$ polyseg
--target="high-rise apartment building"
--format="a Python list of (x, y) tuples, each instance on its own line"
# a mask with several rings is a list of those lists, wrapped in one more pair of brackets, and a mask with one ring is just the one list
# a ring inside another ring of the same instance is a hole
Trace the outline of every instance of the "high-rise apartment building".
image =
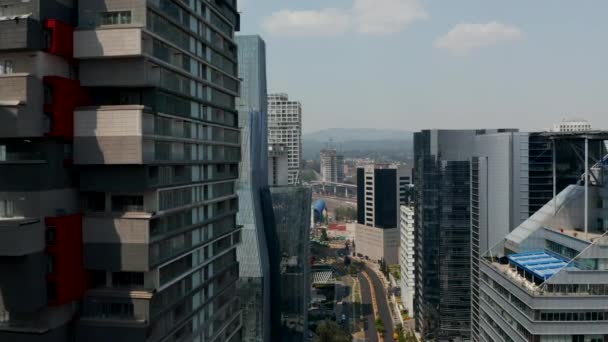
[(48, 1), (44, 0), (18, 1), (1, 0), (0, 5), (0, 341), (69, 341), (73, 336), (74, 321), (78, 314), (79, 303), (86, 290), (88, 279), (83, 263), (83, 222), (78, 199), (78, 180), (73, 161), (73, 111), (78, 106), (88, 104), (88, 100), (76, 77), (76, 64), (72, 58), (72, 36), (76, 19), (74, 1)]
[(401, 293), (402, 302), (406, 309), (410, 318), (414, 316), (415, 306), (414, 308), (415, 285), (415, 251), (414, 244), (415, 240), (414, 223), (414, 207), (410, 205), (400, 205), (400, 234), (399, 261), (401, 276), (399, 282)]
[(262, 211), (262, 191), (268, 184), (267, 106), (265, 42), (258, 36), (237, 36), (236, 41), (238, 46), (239, 64), (239, 76), (241, 80), (241, 92), (237, 102), (239, 113), (239, 125), (241, 129), (241, 164), (237, 186), (237, 191), (239, 198), (239, 211), (237, 215), (237, 224), (242, 225), (242, 242), (237, 249), (237, 258), (239, 262), (239, 295), (243, 312), (243, 341), (252, 342), (270, 341), (270, 295), (270, 271), (268, 250), (265, 233), (265, 224)]
[(324, 149), (320, 151), (320, 169), (323, 182), (343, 183), (344, 179), (344, 156), (340, 154), (334, 149)]
[(286, 145), (280, 144), (273, 144), (268, 146), (268, 182), (270, 186), (284, 186), (288, 185), (288, 175), (289, 177), (288, 169), (288, 151)]
[[(483, 254), (480, 258), (479, 303), (479, 341), (605, 341), (608, 337), (608, 315), (605, 310), (608, 305), (607, 239), (608, 223), (608, 192), (606, 187), (608, 159), (600, 157), (607, 151), (601, 146), (600, 156), (591, 154), (589, 148), (584, 148), (581, 154), (583, 164), (591, 165), (588, 172), (584, 172), (578, 183), (567, 186), (540, 209)], [(605, 132), (557, 134), (548, 136), (559, 145), (570, 145), (581, 141), (585, 145), (602, 145), (608, 138)]]
[(390, 164), (373, 164), (357, 169), (357, 223), (355, 234), (356, 252), (375, 261), (383, 260), (389, 264), (399, 264), (398, 254), (399, 242), (399, 220), (401, 197), (401, 177), (407, 177), (407, 167)]
[(290, 101), (287, 94), (270, 94), (268, 97), (269, 117), (268, 115), (269, 133), (269, 145), (279, 144), (284, 145), (287, 150), (288, 156), (288, 184), (293, 185), (299, 183), (300, 172), (302, 157), (302, 106), (300, 102), (294, 101)]
[(273, 296), (275, 300), (273, 307), (274, 313), (273, 324), (279, 323), (281, 337), (274, 340), (283, 341), (303, 342), (307, 340), (308, 322), (308, 306), (310, 299), (311, 284), (310, 273), (310, 225), (312, 192), (310, 188), (299, 186), (270, 187), (272, 211), (266, 210), (267, 219), (270, 223), (269, 244), (273, 274), (279, 276), (273, 280)]
[[(3, 25), (21, 25), (10, 36), (0, 35), (0, 46), (6, 43), (10, 49), (29, 49), (27, 58), (16, 58), (14, 66), (24, 71), (9, 82), (22, 90), (0, 87), (2, 103), (0, 126), (20, 138), (6, 143), (6, 156), (17, 161), (6, 174), (23, 181), (12, 183), (9, 192), (0, 192), (0, 202), (5, 205), (3, 225), (12, 226), (0, 240), (14, 246), (32, 246), (11, 253), (1, 264), (12, 272), (0, 272), (0, 292), (9, 293), (18, 283), (30, 286), (24, 306), (2, 304), (2, 333), (11, 334), (7, 340), (30, 338), (13, 334), (33, 334), (47, 341), (158, 341), (162, 340), (233, 341), (241, 340), (241, 308), (235, 291), (238, 278), (236, 247), (242, 237), (236, 221), (238, 202), (235, 190), (240, 154), (240, 141), (235, 100), (239, 87), (234, 30), (238, 28), (239, 16), (234, 1), (205, 1), (83, 0), (77, 1), (4, 1), (14, 12)], [(74, 34), (69, 23), (79, 22)], [(12, 301), (25, 296), (2, 296)], [(73, 79), (77, 68), (80, 85)], [(27, 277), (16, 281), (10, 275)]]
[(470, 165), (474, 150), (474, 144), (476, 135), (509, 131), (510, 130), (425, 130), (414, 134), (414, 176), (416, 208), (415, 219), (415, 271), (416, 294), (414, 304), (415, 308), (416, 328), (425, 339), (440, 339), (468, 338), (470, 334), (470, 279), (471, 249), (470, 234), (471, 224)]

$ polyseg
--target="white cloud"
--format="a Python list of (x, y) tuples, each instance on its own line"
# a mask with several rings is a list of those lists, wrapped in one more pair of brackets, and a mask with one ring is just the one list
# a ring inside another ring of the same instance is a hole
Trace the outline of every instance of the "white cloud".
[(495, 45), (502, 42), (517, 40), (523, 38), (523, 32), (515, 26), (503, 24), (499, 22), (492, 22), (483, 24), (460, 24), (456, 26), (445, 35), (436, 40), (435, 47), (449, 51), (455, 54), (466, 54), (475, 49)]
[(271, 33), (279, 35), (310, 35), (314, 36), (323, 35), (335, 35), (340, 34), (348, 30), (351, 24), (351, 18), (347, 15), (336, 9), (328, 9), (330, 8), (317, 11), (296, 11), (284, 10), (274, 13), (263, 21), (262, 25), (265, 30)]
[(417, 20), (428, 18), (428, 15), (418, 0), (355, 0), (353, 7), (353, 15), (357, 26), (356, 30), (361, 33), (368, 34), (388, 34), (398, 32), (402, 30), (409, 24)]
[(315, 36), (338, 35), (348, 32), (357, 32), (363, 34), (389, 34), (401, 31), (409, 24), (417, 20), (428, 18), (427, 13), (417, 0), (353, 0), (352, 8), (346, 9), (325, 8), (318, 10), (282, 10), (274, 13), (263, 20), (262, 25), (265, 30), (271, 34), (293, 36)]

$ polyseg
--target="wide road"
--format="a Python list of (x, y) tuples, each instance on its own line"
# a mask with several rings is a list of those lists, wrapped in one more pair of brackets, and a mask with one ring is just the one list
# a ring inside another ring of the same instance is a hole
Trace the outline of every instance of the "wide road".
[(385, 341), (392, 341), (393, 332), (394, 330), (392, 318), (389, 307), (386, 291), (384, 284), (380, 279), (376, 272), (370, 268), (367, 264), (364, 263), (364, 270), (368, 275), (372, 281), (372, 286), (374, 287), (375, 295), (381, 320), (383, 321), (385, 329)]
[(362, 274), (358, 274), (358, 279), (360, 284), (362, 305), (361, 306), (362, 316), (364, 316), (365, 321), (366, 335), (367, 341), (372, 342), (378, 342), (378, 337), (377, 332), (375, 326), (375, 322), (373, 310), (371, 294), (369, 285), (367, 280)]

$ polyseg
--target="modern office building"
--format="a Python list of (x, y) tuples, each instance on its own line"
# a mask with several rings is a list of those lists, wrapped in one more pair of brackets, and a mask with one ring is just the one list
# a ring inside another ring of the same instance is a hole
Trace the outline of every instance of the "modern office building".
[(302, 158), (302, 106), (300, 102), (294, 101), (290, 101), (287, 94), (270, 94), (268, 97), (269, 117), (268, 115), (269, 133), (269, 145), (273, 146), (276, 144), (284, 145), (287, 150), (288, 156), (288, 184), (292, 185), (299, 184), (300, 171)]
[[(188, 6), (180, 1), (83, 0), (77, 1), (2, 1), (0, 8), (10, 20), (0, 20), (0, 45), (23, 54), (2, 71), (12, 73), (1, 88), (0, 128), (7, 162), (2, 181), (14, 178), (0, 194), (4, 217), (1, 240), (7, 248), (0, 275), (0, 289), (3, 299), (1, 340), (84, 341), (158, 341), (162, 340), (233, 341), (241, 340), (241, 310), (236, 291), (238, 272), (236, 248), (241, 236), (236, 220), (238, 201), (235, 190), (240, 152), (239, 132), (235, 102), (239, 87), (234, 29), (238, 29), (239, 16), (234, 1), (190, 1)], [(17, 288), (22, 295), (9, 294)], [(26, 298), (22, 307), (18, 298)]]
[(414, 207), (410, 205), (400, 205), (400, 235), (399, 258), (399, 262), (401, 274), (399, 284), (401, 291), (401, 296), (402, 302), (410, 317), (414, 317), (415, 307), (414, 308), (415, 285), (415, 253), (414, 242), (415, 238), (414, 225)]
[(237, 215), (237, 224), (242, 226), (242, 242), (237, 249), (237, 258), (239, 262), (239, 295), (243, 312), (243, 341), (252, 342), (271, 341), (270, 316), (270, 272), (269, 259), (262, 208), (262, 189), (268, 186), (267, 103), (265, 42), (258, 36), (236, 36), (238, 48), (239, 76), (241, 80), (241, 92), (237, 102), (239, 113), (239, 127), (241, 127), (241, 164), (237, 186), (237, 193), (239, 197), (239, 211)]
[(399, 264), (398, 252), (399, 244), (399, 226), (401, 178), (407, 176), (407, 168), (391, 164), (375, 164), (366, 166), (357, 170), (357, 223), (355, 234), (356, 253), (376, 261), (383, 260), (389, 264)]
[(83, 222), (78, 199), (78, 178), (73, 162), (73, 113), (76, 106), (87, 105), (88, 99), (75, 76), (76, 64), (72, 58), (72, 36), (76, 20), (75, 3), (70, 1), (13, 1), (1, 0), (0, 5), (0, 341), (70, 341), (80, 302), (85, 292), (88, 279), (83, 263)]
[(334, 149), (324, 149), (320, 151), (320, 169), (323, 183), (324, 182), (342, 183), (344, 180), (344, 156), (340, 154)]
[(280, 309), (281, 337), (276, 341), (306, 341), (308, 326), (308, 306), (310, 299), (311, 284), (310, 273), (310, 225), (312, 192), (310, 188), (298, 186), (270, 187), (272, 207), (273, 212), (268, 214), (272, 215), (274, 220), (274, 229), (269, 234), (269, 247), (271, 251), (271, 266), (279, 275), (277, 291), (273, 290), (273, 296), (279, 299), (276, 303)]
[[(582, 164), (593, 165), (579, 179), (579, 183), (568, 186), (499, 242), (480, 257), (479, 341), (605, 341), (608, 337), (608, 329), (606, 309), (608, 305), (608, 266), (605, 261), (608, 257), (607, 246), (608, 216), (607, 159), (591, 155), (588, 148), (583, 150)], [(559, 145), (569, 145), (577, 141), (603, 144), (608, 138), (608, 134), (604, 132), (589, 132), (585, 133), (558, 133), (548, 136)]]
[(425, 339), (447, 340), (452, 339), (468, 339), (470, 335), (470, 279), (471, 249), (470, 234), (471, 226), (470, 163), (473, 156), (476, 135), (509, 131), (510, 130), (425, 130), (414, 134), (414, 177), (416, 206), (415, 219), (415, 257), (416, 281), (415, 308), (416, 328)]
[(288, 169), (288, 151), (286, 145), (280, 144), (273, 144), (268, 146), (268, 182), (270, 186), (284, 186), (288, 185), (288, 175), (289, 177)]

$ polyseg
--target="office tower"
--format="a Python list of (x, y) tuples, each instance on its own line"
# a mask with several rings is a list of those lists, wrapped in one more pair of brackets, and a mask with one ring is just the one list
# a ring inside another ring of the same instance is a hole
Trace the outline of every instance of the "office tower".
[[(577, 184), (568, 186), (483, 255), (480, 260), (480, 304), (479, 313), (480, 341), (605, 341), (608, 337), (607, 313), (608, 301), (608, 266), (605, 262), (608, 258), (607, 246), (608, 216), (608, 189), (606, 184), (608, 161), (605, 148), (595, 155), (585, 147), (577, 160), (590, 166), (589, 171), (582, 174)], [(565, 133), (545, 134), (558, 145), (566, 146), (581, 142), (585, 145), (600, 145), (608, 139), (608, 132), (590, 132), (581, 134)]]
[(286, 145), (280, 144), (272, 144), (268, 146), (268, 182), (270, 186), (283, 186), (288, 185), (288, 153)]
[(492, 247), (529, 216), (529, 172), (530, 168), (529, 149), (529, 133), (506, 132), (492, 134), (479, 135), (474, 138), (474, 150), (471, 165), (471, 307), (471, 332), (473, 341), (478, 341), (479, 329), (479, 256)]
[(258, 36), (237, 36), (236, 40), (238, 47), (239, 61), (239, 76), (241, 80), (241, 92), (237, 102), (239, 113), (239, 125), (241, 129), (241, 165), (237, 187), (237, 193), (239, 197), (239, 211), (237, 215), (237, 224), (242, 225), (242, 242), (237, 249), (237, 258), (239, 262), (239, 294), (243, 311), (243, 341), (254, 342), (270, 341), (270, 274), (268, 250), (264, 231), (265, 227), (262, 211), (261, 191), (268, 184), (267, 108), (265, 42)]
[(591, 124), (585, 120), (579, 119), (564, 119), (562, 122), (554, 124), (553, 128), (553, 132), (583, 132), (592, 130)]
[(412, 174), (413, 168), (408, 165), (400, 165), (399, 184), (399, 200), (400, 204), (408, 204), (411, 202), (413, 193), (412, 192)]
[(401, 276), (399, 286), (400, 284), (402, 302), (410, 317), (414, 317), (415, 273), (415, 253), (414, 242), (415, 238), (414, 225), (414, 207), (410, 205), (400, 205), (400, 236), (399, 261)]
[(287, 94), (270, 94), (268, 97), (269, 117), (268, 115), (269, 133), (269, 145), (281, 144), (286, 147), (288, 155), (288, 184), (292, 185), (299, 184), (299, 180), (302, 157), (302, 106), (300, 102), (290, 101)]
[(80, 60), (80, 82), (91, 92), (92, 106), (79, 108), (74, 115), (75, 125), (74, 162), (79, 167), (84, 216), (84, 262), (91, 275), (91, 287), (84, 298), (78, 329), (78, 340), (95, 341), (217, 340), (238, 342), (241, 338), (241, 311), (237, 294), (238, 266), (235, 249), (241, 238), (241, 231), (235, 220), (239, 202), (235, 191), (240, 155), (240, 135), (235, 100), (239, 90), (237, 70), (237, 50), (233, 37), (239, 21), (234, 2), (224, 1), (212, 2), (190, 1), (189, 6), (177, 1), (80, 0), (78, 4), (79, 26), (74, 35), (74, 56)]
[[(274, 318), (280, 320), (281, 330), (281, 336), (280, 341), (307, 341), (306, 333), (308, 329), (308, 305), (310, 298), (311, 283), (310, 276), (310, 249), (309, 245), (310, 235), (311, 202), (312, 194), (311, 189), (299, 186), (270, 187), (272, 212), (267, 206), (265, 212), (272, 228), (268, 239), (271, 256), (271, 267), (275, 275), (280, 274), (279, 279), (274, 278), (278, 283), (273, 284), (273, 296), (278, 299), (272, 307), (280, 312), (280, 317)], [(270, 202), (266, 199), (266, 203)]]
[(425, 130), (414, 134), (414, 177), (416, 203), (415, 224), (416, 241), (415, 245), (416, 271), (415, 280), (416, 284), (415, 307), (416, 328), (422, 335), (424, 339), (441, 339), (468, 338), (470, 334), (470, 223), (470, 201), (470, 164), (474, 148), (475, 135), (508, 131), (502, 130)]
[(334, 149), (323, 149), (320, 153), (320, 169), (323, 182), (343, 183), (344, 179), (344, 156), (340, 154)]
[(4, 1), (0, 2), (0, 341), (68, 341), (73, 322), (78, 313), (78, 303), (86, 289), (87, 276), (83, 267), (82, 218), (78, 205), (78, 179), (72, 162), (73, 138), (72, 119), (74, 107), (87, 104), (87, 97), (74, 76), (75, 65), (72, 60), (72, 37), (75, 21), (74, 4), (66, 0), (60, 3), (42, 0), (22, 1)]
[(356, 253), (376, 261), (384, 260), (387, 264), (399, 264), (398, 254), (399, 240), (399, 214), (401, 178), (407, 176), (406, 167), (389, 164), (373, 164), (357, 169), (357, 207), (358, 223), (356, 227), (355, 236)]

